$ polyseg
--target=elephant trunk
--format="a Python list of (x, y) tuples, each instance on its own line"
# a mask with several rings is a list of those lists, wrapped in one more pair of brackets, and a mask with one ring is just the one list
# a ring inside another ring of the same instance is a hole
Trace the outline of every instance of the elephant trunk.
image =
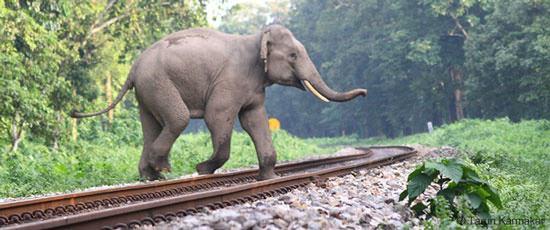
[(332, 101), (339, 102), (343, 102), (351, 100), (358, 96), (366, 96), (368, 90), (364, 89), (355, 89), (345, 92), (338, 92), (333, 90), (329, 87), (327, 85), (323, 80), (318, 72), (313, 65), (313, 73), (309, 74), (310, 75), (303, 80), (302, 79), (302, 83), (306, 89), (320, 99), (326, 102)]

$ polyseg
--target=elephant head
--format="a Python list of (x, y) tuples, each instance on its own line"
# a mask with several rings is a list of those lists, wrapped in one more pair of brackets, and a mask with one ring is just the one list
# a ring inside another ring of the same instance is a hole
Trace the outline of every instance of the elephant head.
[(307, 90), (323, 101), (327, 102), (332, 101), (341, 102), (350, 100), (360, 95), (366, 96), (368, 90), (364, 89), (356, 89), (345, 92), (337, 92), (328, 87), (321, 77), (314, 64), (311, 60), (305, 48), (293, 35), (287, 28), (279, 25), (271, 25), (264, 29), (261, 36), (260, 52), (260, 56), (263, 61), (266, 74), (269, 81), (273, 83), (284, 85), (297, 87), (303, 90)]

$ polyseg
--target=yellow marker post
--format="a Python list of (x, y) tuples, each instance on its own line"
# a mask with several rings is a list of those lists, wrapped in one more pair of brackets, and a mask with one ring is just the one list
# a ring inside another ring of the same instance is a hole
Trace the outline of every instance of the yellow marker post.
[(269, 129), (273, 132), (274, 132), (280, 129), (280, 121), (278, 119), (274, 118), (269, 118), (268, 122), (269, 126)]

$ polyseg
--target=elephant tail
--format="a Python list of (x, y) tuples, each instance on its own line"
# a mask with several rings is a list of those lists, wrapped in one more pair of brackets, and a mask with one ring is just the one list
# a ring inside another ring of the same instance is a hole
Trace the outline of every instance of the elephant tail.
[(71, 112), (70, 116), (74, 118), (82, 118), (95, 116), (103, 114), (113, 109), (123, 98), (127, 91), (133, 88), (134, 84), (132, 78), (133, 77), (129, 77), (124, 84), (115, 100), (106, 108), (100, 111), (91, 113), (81, 113), (74, 110)]

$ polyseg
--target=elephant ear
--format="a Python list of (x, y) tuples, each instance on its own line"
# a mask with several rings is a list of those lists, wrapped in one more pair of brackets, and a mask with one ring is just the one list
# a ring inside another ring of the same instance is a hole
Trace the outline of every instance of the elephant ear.
[(268, 43), (270, 40), (270, 32), (268, 31), (264, 31), (261, 40), (260, 56), (264, 63), (264, 71), (267, 72), (267, 66), (268, 48)]

